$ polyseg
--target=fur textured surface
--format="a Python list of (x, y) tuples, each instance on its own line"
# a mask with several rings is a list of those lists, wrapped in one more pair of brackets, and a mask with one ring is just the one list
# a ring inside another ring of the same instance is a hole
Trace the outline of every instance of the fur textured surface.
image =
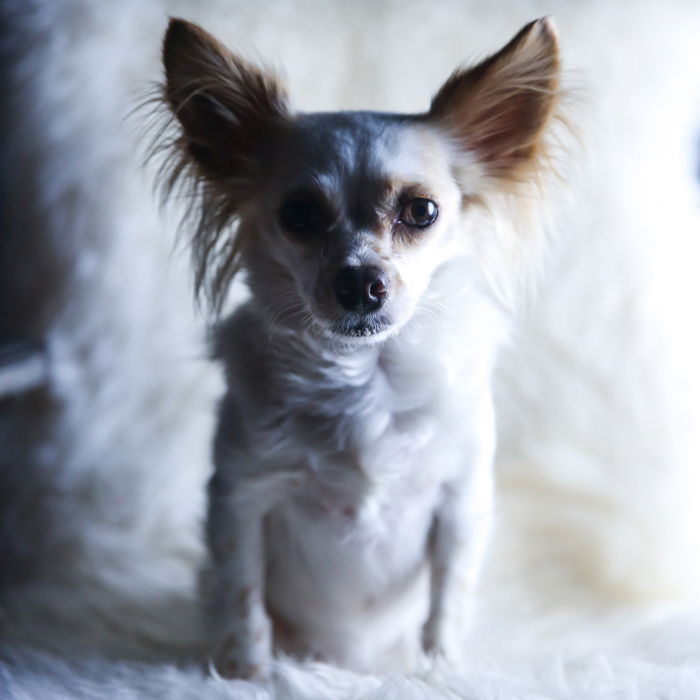
[[(514, 2), (489, 9), (481, 3), (446, 2), (426, 16), (418, 3), (353, 5), (279, 2), (262, 9), (247, 3), (3, 2), (2, 55), (12, 99), (3, 104), (4, 191), (1, 293), (3, 334), (48, 339), (52, 374), (51, 389), (1, 406), (3, 689), (11, 697), (113, 697), (117, 687), (134, 697), (264, 696), (270, 692), (206, 677), (171, 660), (189, 656), (200, 642), (193, 602), (213, 407), (221, 388), (217, 371), (203, 359), (201, 323), (191, 310), (186, 260), (171, 253), (174, 223), (160, 221), (136, 147), (136, 127), (123, 117), (146, 79), (158, 79), (158, 47), (168, 14), (186, 15), (241, 49), (276, 57), (288, 72), (292, 91), (304, 109), (368, 107), (419, 110), (452, 66), (498, 46), (516, 27), (549, 11), (555, 14), (564, 47), (564, 67), (579, 69), (589, 91), (580, 123), (589, 158), (571, 178), (572, 194), (554, 215), (563, 236), (548, 266), (547, 285), (501, 366), (497, 402), (499, 430), (497, 527), (494, 552), (488, 562), (472, 667), (382, 679), (281, 662), (277, 694), (295, 697), (410, 696), (602, 697), (697, 697), (699, 621), (690, 615), (665, 616), (638, 633), (635, 619), (646, 617), (660, 604), (690, 605), (698, 589), (698, 336), (696, 324), (698, 199), (696, 178), (698, 11), (694, 3), (641, 4), (585, 3), (565, 7), (543, 2)], [(593, 627), (586, 625), (622, 607), (628, 614)], [(394, 77), (408, 66), (414, 89)], [(416, 55), (416, 45), (441, 47)]]

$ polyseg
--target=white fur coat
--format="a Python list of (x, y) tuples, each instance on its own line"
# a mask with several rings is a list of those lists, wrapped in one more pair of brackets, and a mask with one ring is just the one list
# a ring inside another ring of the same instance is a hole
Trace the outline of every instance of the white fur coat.
[[(0, 50), (6, 97), (1, 104), (3, 161), (0, 257), (0, 338), (44, 338), (49, 349), (50, 381), (47, 390), (0, 402), (0, 698), (282, 697), (521, 698), (696, 697), (700, 694), (700, 616), (693, 611), (700, 584), (700, 403), (698, 134), (700, 129), (700, 10), (691, 0), (660, 3), (585, 2), (564, 5), (543, 1), (403, 3), (282, 1), (262, 3), (182, 0), (100, 3), (83, 0), (6, 0), (0, 9)], [(498, 47), (524, 22), (551, 12), (559, 28), (584, 153), (567, 173), (568, 197), (555, 203), (556, 240), (537, 300), (502, 358), (498, 378), (497, 530), (481, 592), (471, 665), (457, 669), (426, 667), (383, 679), (281, 660), (270, 688), (213, 678), (191, 661), (201, 643), (195, 591), (202, 550), (201, 527), (215, 402), (222, 388), (218, 369), (205, 359), (204, 322), (193, 310), (188, 261), (173, 245), (176, 215), (159, 213), (139, 151), (139, 115), (128, 115), (149, 82), (159, 77), (158, 47), (169, 13), (197, 21), (249, 56), (258, 53), (284, 68), (300, 109), (370, 108), (397, 111), (424, 108), (434, 90), (457, 64)]]

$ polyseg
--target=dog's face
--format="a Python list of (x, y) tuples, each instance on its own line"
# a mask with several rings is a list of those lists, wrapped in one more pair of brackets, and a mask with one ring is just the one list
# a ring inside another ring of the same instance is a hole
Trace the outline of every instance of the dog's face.
[[(538, 21), (525, 28), (500, 52), (473, 69), (454, 74), (436, 96), (428, 114), (398, 115), (367, 112), (295, 114), (289, 110), (283, 89), (275, 79), (232, 54), (196, 26), (173, 19), (165, 39), (166, 99), (182, 125), (176, 174), (189, 169), (196, 178), (204, 207), (194, 242), (201, 280), (209, 280), (215, 297), (221, 295), (236, 265), (245, 267), (255, 299), (265, 308), (271, 321), (296, 323), (324, 336), (357, 343), (376, 342), (399, 330), (412, 316), (436, 269), (453, 255), (468, 248), (469, 211), (489, 188), (506, 187), (530, 176), (540, 157), (542, 132), (553, 109), (558, 69), (556, 42), (548, 22)], [(235, 219), (239, 223), (234, 237), (225, 227)]]
[[(316, 329), (326, 335), (361, 342), (376, 341), (397, 330), (410, 318), (434, 271), (450, 252), (447, 240), (460, 211), (461, 193), (454, 180), (445, 141), (427, 127), (406, 118), (371, 113), (307, 114), (292, 118), (271, 140), (263, 188), (250, 214), (256, 233), (249, 245), (247, 267), (268, 280), (275, 277), (273, 297), (297, 300)], [(268, 295), (267, 290), (255, 288), (256, 294)], [(277, 273), (269, 269), (270, 260), (277, 266)]]

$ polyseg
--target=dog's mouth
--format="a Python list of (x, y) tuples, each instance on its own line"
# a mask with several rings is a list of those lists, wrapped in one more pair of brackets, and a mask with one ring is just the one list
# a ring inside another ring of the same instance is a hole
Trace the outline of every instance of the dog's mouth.
[(386, 316), (382, 315), (373, 316), (369, 317), (353, 318), (342, 319), (334, 322), (330, 325), (330, 330), (333, 335), (340, 336), (347, 338), (355, 338), (359, 339), (372, 337), (390, 328), (392, 324), (390, 319)]

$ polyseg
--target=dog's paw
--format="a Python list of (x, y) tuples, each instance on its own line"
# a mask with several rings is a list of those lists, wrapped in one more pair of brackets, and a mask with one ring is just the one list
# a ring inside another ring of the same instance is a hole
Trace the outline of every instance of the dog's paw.
[(268, 678), (270, 674), (272, 658), (269, 630), (263, 629), (255, 638), (252, 643), (247, 643), (234, 633), (226, 637), (215, 655), (213, 661), (214, 667), (220, 676), (231, 679), (264, 680)]
[(462, 639), (456, 624), (443, 621), (439, 622), (432, 620), (428, 620), (423, 627), (422, 632), (422, 644), (423, 650), (429, 657), (442, 660), (451, 665), (457, 665), (462, 658)]
[(263, 681), (268, 679), (270, 674), (270, 661), (262, 662), (259, 660), (255, 662), (234, 657), (221, 656), (215, 660), (214, 665), (216, 671), (221, 677), (229, 679), (236, 679), (258, 681)]

